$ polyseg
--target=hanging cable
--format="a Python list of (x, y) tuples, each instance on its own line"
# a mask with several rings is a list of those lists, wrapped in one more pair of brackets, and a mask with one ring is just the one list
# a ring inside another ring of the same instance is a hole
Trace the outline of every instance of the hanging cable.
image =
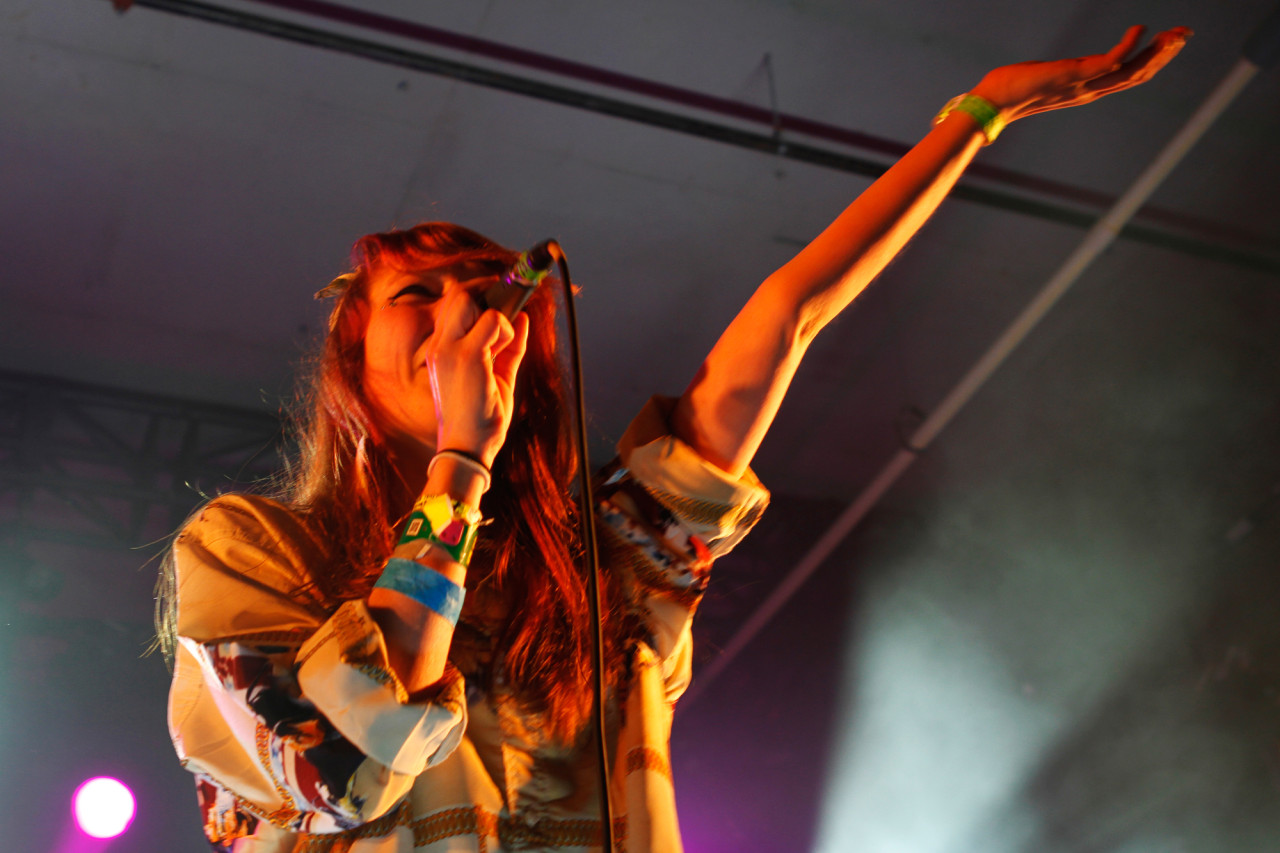
[(549, 240), (548, 247), (559, 269), (564, 294), (575, 399), (576, 431), (579, 453), (580, 496), (582, 507), (580, 518), (588, 584), (589, 613), (593, 628), (592, 656), (593, 680), (593, 708), (598, 734), (598, 762), (602, 823), (602, 848), (608, 853), (615, 850), (614, 829), (610, 796), (610, 766), (608, 750), (603, 626), (599, 561), (594, 518), (594, 501), (589, 463), (581, 353), (571, 280), (566, 258), (558, 243)]
[(575, 439), (578, 447), (581, 511), (579, 515), (588, 587), (589, 620), (592, 626), (591, 661), (593, 673), (593, 713), (598, 733), (598, 762), (602, 823), (602, 843), (604, 851), (611, 853), (615, 848), (609, 784), (610, 780), (607, 729), (604, 647), (598, 552), (594, 522), (594, 501), (588, 452), (581, 357), (571, 279), (565, 255), (556, 240), (545, 240), (522, 254), (501, 279), (485, 292), (483, 298), (486, 305), (512, 318), (521, 309), (554, 264), (558, 267), (564, 293), (573, 384), (575, 397)]

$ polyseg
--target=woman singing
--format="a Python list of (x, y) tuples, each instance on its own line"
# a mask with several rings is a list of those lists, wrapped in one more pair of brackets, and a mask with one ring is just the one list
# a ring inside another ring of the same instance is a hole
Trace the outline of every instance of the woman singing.
[[(312, 379), (300, 454), (275, 498), (230, 494), (211, 501), (181, 530), (161, 581), (158, 634), (175, 665), (168, 721), (176, 751), (195, 779), (205, 832), (214, 850), (233, 853), (590, 850), (602, 845), (590, 668), (591, 625), (573, 489), (576, 466), (556, 336), (554, 291), (544, 286), (512, 322), (477, 299), (517, 256), (482, 236), (453, 224), (432, 223), (365, 237), (355, 245), (355, 267), (324, 290), (334, 299), (327, 338)], [(792, 260), (765, 280), (724, 332), (680, 398), (652, 400), (625, 431), (616, 460), (599, 473), (594, 513), (601, 540), (606, 734), (616, 838), (629, 853), (680, 850), (668, 752), (672, 708), (690, 678), (690, 621), (715, 558), (733, 548), (761, 515), (769, 496), (748, 467), (810, 342), (888, 263), (931, 214), (975, 155), (1007, 123), (1038, 112), (1081, 104), (1147, 80), (1175, 55), (1191, 33), (1172, 29), (1139, 51), (1140, 27), (1103, 55), (998, 68), (944, 110), (931, 132)]]

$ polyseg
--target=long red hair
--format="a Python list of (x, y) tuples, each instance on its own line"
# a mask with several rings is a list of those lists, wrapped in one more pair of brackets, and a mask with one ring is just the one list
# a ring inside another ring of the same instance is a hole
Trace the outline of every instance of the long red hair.
[[(557, 348), (555, 287), (542, 286), (525, 308), (530, 320), (529, 344), (517, 381), (516, 410), (503, 448), (495, 459), (492, 484), (480, 508), (493, 523), (485, 528), (470, 571), (483, 573), (511, 606), (509, 620), (495, 638), (495, 658), (518, 697), (532, 709), (546, 714), (555, 733), (564, 742), (577, 737), (590, 713), (590, 623), (573, 484), (579, 460), (571, 429), (564, 367)], [(415, 498), (396, 471), (361, 385), (369, 280), (374, 269), (423, 270), (471, 260), (511, 264), (517, 254), (470, 230), (450, 223), (426, 223), (407, 230), (368, 235), (355, 243), (355, 269), (332, 311), (329, 334), (315, 367), (301, 430), (300, 462), (286, 476), (284, 498), (336, 543), (330, 564), (314, 574), (316, 587), (330, 601), (365, 597), (393, 549), (400, 525)], [(606, 584), (607, 616), (605, 659), (610, 684), (616, 684), (625, 665), (627, 622), (612, 584)]]

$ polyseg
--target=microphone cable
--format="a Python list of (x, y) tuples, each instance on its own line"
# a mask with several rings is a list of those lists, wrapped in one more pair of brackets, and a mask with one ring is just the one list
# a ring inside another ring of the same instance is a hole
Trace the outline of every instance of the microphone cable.
[(589, 621), (592, 625), (591, 661), (593, 673), (593, 713), (598, 733), (598, 759), (600, 802), (602, 818), (602, 846), (604, 853), (613, 853), (616, 847), (610, 792), (610, 778), (607, 733), (606, 680), (599, 558), (596, 534), (592, 474), (589, 462), (581, 352), (571, 278), (566, 257), (558, 242), (549, 238), (523, 253), (505, 277), (485, 294), (485, 303), (511, 317), (522, 307), (549, 270), (553, 261), (558, 268), (564, 296), (572, 376), (575, 399), (575, 437), (578, 448), (581, 510), (580, 515), (581, 536), (587, 573)]
[(580, 520), (587, 573), (589, 617), (592, 624), (591, 660), (593, 671), (593, 707), (598, 733), (598, 762), (602, 825), (602, 846), (604, 853), (613, 853), (616, 847), (610, 791), (610, 774), (607, 736), (606, 679), (599, 557), (595, 525), (595, 509), (588, 452), (585, 399), (578, 327), (571, 280), (566, 258), (558, 243), (550, 240), (548, 247), (559, 270), (564, 297), (575, 399), (577, 441), (579, 452), (580, 495), (582, 506)]

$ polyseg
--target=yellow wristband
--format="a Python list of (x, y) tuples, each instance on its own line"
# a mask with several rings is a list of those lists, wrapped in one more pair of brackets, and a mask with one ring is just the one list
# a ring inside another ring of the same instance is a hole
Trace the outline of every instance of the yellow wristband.
[(446, 495), (431, 495), (419, 499), (410, 515), (403, 535), (399, 541), (398, 546), (421, 538), (442, 549), (456, 562), (467, 566), (472, 555), (478, 530), (483, 523), (483, 518), (478, 510), (461, 502), (452, 500)]
[(982, 97), (966, 93), (955, 97), (946, 104), (934, 119), (934, 125), (939, 124), (953, 112), (958, 111), (966, 113), (979, 125), (988, 145), (994, 141), (1007, 124), (997, 107), (989, 101)]

